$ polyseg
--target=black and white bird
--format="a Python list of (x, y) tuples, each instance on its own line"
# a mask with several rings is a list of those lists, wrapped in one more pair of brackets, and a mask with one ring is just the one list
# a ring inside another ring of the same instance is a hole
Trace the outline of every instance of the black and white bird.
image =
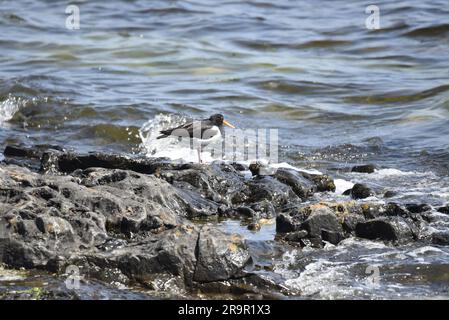
[(224, 119), (223, 114), (215, 114), (206, 119), (188, 122), (180, 126), (160, 131), (161, 135), (156, 139), (160, 139), (168, 137), (188, 137), (197, 141), (198, 159), (200, 163), (202, 162), (201, 157), (201, 148), (211, 143), (222, 139), (223, 135), (224, 125), (234, 129), (235, 127)]

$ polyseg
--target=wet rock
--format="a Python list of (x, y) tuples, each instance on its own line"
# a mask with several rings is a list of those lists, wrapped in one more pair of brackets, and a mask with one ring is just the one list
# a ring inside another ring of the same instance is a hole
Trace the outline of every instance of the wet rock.
[(257, 215), (255, 211), (251, 208), (249, 207), (243, 206), (235, 209), (238, 214), (243, 216), (246, 217), (257, 217)]
[(362, 214), (365, 219), (374, 219), (378, 217), (386, 215), (386, 209), (384, 205), (380, 204), (363, 204), (360, 206), (362, 210)]
[(230, 237), (221, 232), (216, 229), (208, 227), (203, 227), (199, 235), (197, 250), (197, 262), (193, 280), (199, 282), (209, 282), (229, 279), (245, 275), (242, 270), (249, 261), (250, 257), (243, 240), (240, 236), (236, 235)]
[(396, 196), (397, 194), (397, 192), (393, 191), (389, 191), (391, 190), (387, 191), (384, 194), (384, 198), (391, 198)]
[(295, 194), (302, 199), (306, 199), (315, 193), (316, 189), (316, 185), (312, 181), (305, 178), (298, 171), (280, 168), (275, 173), (274, 177), (281, 182), (291, 187)]
[(80, 267), (84, 275), (106, 282), (137, 283), (156, 291), (173, 290), (179, 292), (202, 290), (230, 292), (250, 295), (257, 294), (257, 286), (249, 290), (250, 285), (271, 287), (269, 283), (247, 272), (247, 266), (252, 259), (242, 238), (224, 233), (210, 225), (191, 223), (215, 215), (241, 217), (252, 231), (258, 230), (264, 219), (276, 218), (276, 230), (278, 237), (294, 244), (320, 246), (326, 241), (336, 245), (345, 237), (355, 234), (365, 238), (408, 242), (419, 239), (419, 230), (427, 224), (428, 205), (377, 204), (355, 201), (314, 203), (314, 193), (336, 190), (333, 180), (326, 175), (314, 175), (284, 168), (265, 175), (253, 166), (254, 177), (247, 177), (245, 166), (215, 162), (210, 165), (194, 164), (177, 164), (161, 159), (144, 159), (98, 154), (79, 155), (56, 150), (47, 150), (42, 156), (40, 173), (17, 166), (0, 164), (0, 262), (14, 267), (39, 268), (54, 272), (63, 272), (65, 266), (73, 264)]
[(276, 232), (279, 233), (287, 233), (295, 231), (299, 228), (298, 224), (295, 223), (290, 215), (286, 213), (282, 213), (277, 216), (276, 221)]
[(254, 231), (259, 231), (261, 229), (261, 225), (257, 222), (253, 222), (251, 223), (247, 226), (248, 231), (249, 230)]
[(357, 224), (365, 221), (365, 218), (361, 215), (355, 214), (351, 214), (344, 217), (342, 225), (344, 231), (351, 234), (351, 233), (355, 232), (355, 231)]
[(238, 163), (234, 163), (236, 162), (232, 163), (231, 162), (231, 166), (237, 171), (248, 171), (249, 169), (249, 167), (244, 164)]
[(449, 245), (449, 232), (437, 232), (433, 234), (432, 235), (431, 240), (433, 244), (446, 246)]
[(409, 204), (406, 204), (405, 206), (408, 211), (412, 213), (422, 213), (427, 212), (431, 210), (431, 208), (429, 205), (425, 204), (418, 204), (413, 203)]
[(374, 192), (368, 187), (366, 185), (357, 183), (358, 184), (355, 184), (351, 190), (351, 195), (353, 199), (364, 199), (374, 195)]
[(292, 203), (300, 203), (301, 199), (294, 193), (290, 186), (286, 185), (270, 176), (261, 176), (253, 179), (247, 183), (248, 191), (247, 201), (251, 203), (259, 202), (264, 200), (268, 200), (276, 207), (281, 207), (287, 204)]
[[(0, 263), (5, 263), (13, 267), (39, 268), (58, 273), (68, 264), (79, 265), (91, 277), (105, 281), (113, 281), (108, 275), (118, 272), (120, 279), (128, 279), (157, 288), (162, 279), (171, 279), (181, 290), (190, 290), (197, 283), (224, 281), (237, 277), (245, 277), (244, 266), (251, 259), (242, 238), (225, 234), (213, 227), (196, 228), (185, 218), (197, 215), (216, 214), (219, 204), (205, 198), (194, 189), (178, 188), (153, 174), (149, 175), (127, 170), (99, 168), (76, 169), (71, 175), (42, 175), (21, 167), (5, 166), (0, 169), (1, 195), (3, 201), (0, 205)], [(266, 208), (272, 203), (262, 200), (246, 207), (247, 211), (257, 216), (252, 207), (256, 207), (260, 210), (272, 210)], [(235, 175), (236, 171), (231, 167), (220, 166), (212, 169), (211, 174)], [(220, 184), (226, 177), (221, 177), (212, 183)], [(164, 171), (177, 171), (171, 168), (159, 170), (159, 174)], [(226, 190), (217, 187), (219, 194)], [(178, 171), (193, 170), (187, 167)]]
[(400, 241), (405, 242), (413, 240), (413, 233), (410, 227), (403, 219), (399, 217), (389, 218), (382, 217), (380, 218), (363, 222), (357, 224), (355, 232), (357, 237), (373, 240)]
[(338, 205), (333, 206), (329, 204), (315, 204), (313, 205), (304, 205), (292, 208), (278, 215), (276, 222), (276, 229), (277, 233), (290, 233), (300, 231), (302, 230), (307, 232), (307, 238), (312, 242), (314, 246), (321, 246), (323, 240), (336, 244), (344, 237), (342, 225), (337, 217)]
[(372, 173), (376, 170), (376, 166), (372, 164), (365, 164), (367, 165), (362, 165), (354, 166), (351, 170), (352, 172), (365, 173)]
[(322, 230), (321, 235), (322, 241), (325, 241), (335, 245), (342, 241), (344, 238), (344, 236), (342, 232), (338, 232), (326, 230)]
[(274, 175), (277, 169), (270, 167), (260, 162), (254, 162), (249, 165), (249, 169), (251, 172), (253, 176), (259, 176), (270, 175)]
[(69, 222), (64, 219), (58, 217), (46, 216), (40, 216), (36, 219), (35, 223), (38, 229), (43, 233), (47, 233), (55, 235), (59, 237), (63, 237), (65, 236), (70, 237), (70, 241), (73, 241), (73, 237), (74, 233), (73, 229)]
[(302, 176), (314, 182), (316, 186), (316, 191), (321, 192), (335, 192), (336, 188), (335, 184), (332, 178), (326, 175), (314, 174), (310, 174), (302, 172)]
[(409, 211), (403, 205), (396, 203), (390, 202), (392, 203), (388, 203), (386, 206), (385, 214), (389, 216), (399, 216), (406, 217), (409, 215)]
[(308, 233), (306, 230), (298, 230), (300, 231), (291, 232), (285, 235), (284, 239), (287, 241), (294, 242), (299, 242), (303, 239), (307, 237)]
[(98, 168), (115, 169), (130, 170), (141, 173), (151, 174), (162, 168), (169, 168), (182, 166), (159, 159), (138, 158), (134, 159), (122, 156), (108, 154), (94, 153), (83, 155), (54, 151), (48, 151), (43, 153), (41, 161), (41, 172), (59, 172), (70, 173), (78, 169), (84, 169), (96, 167)]
[(41, 155), (42, 154), (35, 149), (8, 145), (7, 147), (6, 145), (4, 152), (3, 151), (4, 156), (9, 157), (20, 157), (31, 158), (40, 159)]
[(248, 186), (244, 177), (230, 165), (222, 163), (215, 163), (208, 166), (199, 167), (197, 166), (192, 166), (179, 170), (168, 169), (160, 170), (160, 177), (172, 184), (177, 188), (192, 193), (199, 194), (204, 198), (211, 201), (229, 206), (233, 204), (247, 203), (247, 199), (250, 191)]
[(269, 201), (264, 199), (264, 200), (254, 203), (250, 205), (251, 209), (254, 210), (259, 218), (268, 219), (274, 218), (276, 215), (276, 210), (272, 203)]
[(449, 214), (449, 205), (447, 205), (442, 207), (441, 207), (437, 209), (438, 212), (446, 214)]
[(255, 176), (259, 175), (260, 171), (260, 169), (262, 166), (263, 165), (257, 162), (254, 163), (252, 163), (249, 165), (249, 169), (253, 176)]
[[(302, 223), (301, 228), (307, 231), (309, 238), (328, 241), (336, 245), (343, 237), (343, 232), (341, 224), (338, 220), (336, 216), (330, 209), (324, 208), (320, 208), (311, 213), (310, 218), (308, 218)], [(323, 239), (323, 234), (328, 237), (325, 239)]]

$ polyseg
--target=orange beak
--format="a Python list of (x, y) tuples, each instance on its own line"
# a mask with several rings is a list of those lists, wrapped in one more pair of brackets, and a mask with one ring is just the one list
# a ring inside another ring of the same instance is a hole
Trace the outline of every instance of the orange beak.
[(234, 129), (235, 129), (235, 126), (234, 126), (225, 120), (223, 120), (223, 124)]

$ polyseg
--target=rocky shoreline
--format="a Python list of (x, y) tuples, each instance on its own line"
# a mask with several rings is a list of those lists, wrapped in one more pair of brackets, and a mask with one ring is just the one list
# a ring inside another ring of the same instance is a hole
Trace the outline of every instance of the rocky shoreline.
[[(245, 240), (238, 234), (229, 234), (204, 222), (213, 219), (242, 219), (251, 230), (258, 230), (265, 220), (276, 220), (276, 241), (292, 246), (321, 248), (325, 242), (336, 245), (345, 238), (355, 237), (381, 241), (396, 245), (418, 242), (449, 245), (449, 233), (441, 232), (429, 233), (427, 227), (434, 217), (430, 211), (435, 209), (444, 214), (449, 214), (448, 206), (436, 208), (420, 203), (403, 204), (388, 202), (388, 195), (383, 195), (385, 203), (372, 202), (365, 200), (376, 193), (361, 183), (346, 191), (347, 201), (335, 202), (319, 201), (319, 194), (335, 192), (335, 184), (332, 177), (281, 168), (268, 175), (262, 173), (260, 164), (245, 165), (216, 162), (209, 165), (175, 163), (165, 159), (132, 158), (105, 154), (74, 154), (56, 146), (37, 146), (30, 149), (8, 145), (4, 152), (5, 158), (0, 165), (0, 263), (8, 270), (42, 270), (63, 278), (69, 266), (76, 266), (84, 278), (110, 285), (137, 288), (176, 297), (200, 297), (204, 294), (227, 295), (237, 298), (281, 298), (292, 293), (256, 271), (255, 260), (248, 248)], [(375, 166), (354, 166), (353, 171), (369, 173), (374, 171)], [(63, 298), (79, 298), (75, 289)], [(59, 298), (47, 293), (44, 298)], [(11, 294), (5, 293), (2, 298), (12, 298)]]

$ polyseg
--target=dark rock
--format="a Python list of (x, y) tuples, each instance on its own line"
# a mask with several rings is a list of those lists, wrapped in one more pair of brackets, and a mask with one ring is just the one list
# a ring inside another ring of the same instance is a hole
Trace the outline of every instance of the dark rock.
[(392, 218), (380, 218), (363, 222), (357, 224), (356, 229), (356, 236), (359, 237), (368, 239), (373, 240), (400, 241), (404, 242), (408, 241), (413, 240), (413, 233), (410, 227), (402, 218), (398, 217)]
[(249, 170), (249, 167), (245, 165), (240, 163), (234, 163), (236, 162), (232, 163), (231, 164), (231, 165), (235, 170), (240, 171), (245, 171)]
[(254, 162), (256, 163), (251, 163), (249, 166), (249, 170), (250, 170), (253, 176), (255, 176), (259, 175), (260, 171), (260, 169), (262, 166), (262, 164), (258, 162)]
[(412, 203), (410, 204), (406, 204), (406, 206), (405, 206), (408, 211), (412, 213), (420, 213), (427, 212), (431, 210), (431, 208), (429, 205), (425, 204), (416, 204)]
[(276, 216), (276, 212), (275, 208), (271, 202), (267, 200), (262, 200), (262, 201), (251, 204), (251, 209), (254, 210), (259, 218), (270, 219), (275, 217)]
[(354, 166), (351, 170), (352, 172), (365, 173), (372, 173), (376, 170), (376, 166), (371, 164), (368, 164), (364, 165)]
[(380, 239), (383, 240), (398, 240), (398, 236), (394, 228), (388, 221), (380, 220), (372, 220), (356, 224), (356, 236), (372, 240)]
[(257, 176), (274, 175), (277, 170), (276, 168), (273, 168), (264, 164), (260, 162), (254, 162), (249, 165), (249, 169), (251, 172), (253, 176)]
[(300, 203), (301, 199), (297, 196), (289, 186), (284, 184), (270, 176), (260, 176), (250, 180), (247, 184), (247, 192), (248, 194), (247, 201), (251, 203), (259, 202), (264, 200), (268, 200), (276, 207), (280, 207), (287, 204), (292, 203)]
[(391, 190), (387, 191), (384, 194), (384, 198), (391, 198), (396, 196), (397, 194), (397, 192), (393, 191), (389, 191)]
[(322, 230), (321, 236), (322, 240), (330, 243), (335, 245), (342, 241), (344, 238), (343, 234), (340, 232), (331, 231), (327, 230)]
[(261, 229), (261, 225), (260, 224), (256, 222), (251, 222), (253, 223), (250, 223), (247, 227), (248, 230), (255, 231), (259, 231)]
[(433, 234), (432, 235), (431, 239), (433, 244), (447, 246), (445, 245), (449, 245), (449, 232), (437, 232)]
[(410, 216), (410, 212), (403, 206), (399, 204), (395, 203), (388, 203), (386, 207), (385, 214), (389, 216), (393, 216), (408, 217)]
[(255, 211), (251, 208), (249, 207), (243, 206), (235, 209), (237, 212), (239, 214), (246, 217), (256, 217), (257, 215)]
[(343, 238), (343, 232), (341, 224), (337, 219), (336, 215), (328, 208), (319, 208), (312, 213), (309, 218), (308, 218), (302, 223), (301, 228), (307, 231), (310, 238), (316, 238), (314, 239), (324, 240), (322, 238), (323, 232), (328, 232), (325, 234), (335, 233), (341, 235), (338, 237), (329, 236), (329, 240), (334, 240), (338, 238)]
[(348, 233), (352, 233), (355, 231), (357, 224), (365, 221), (365, 219), (363, 216), (355, 214), (351, 214), (346, 216), (345, 215), (342, 226), (344, 231)]
[(442, 207), (441, 207), (437, 209), (438, 212), (446, 214), (449, 214), (449, 205), (447, 205)]
[(351, 195), (352, 189), (349, 189), (345, 190), (342, 194), (342, 195), (349, 196)]
[(306, 230), (298, 230), (300, 231), (291, 232), (285, 235), (284, 239), (287, 241), (294, 242), (299, 242), (303, 239), (307, 237), (308, 233)]
[(298, 227), (293, 221), (292, 217), (285, 213), (280, 213), (276, 218), (276, 232), (279, 233), (287, 233), (295, 231), (299, 228)]
[(336, 188), (335, 184), (333, 180), (333, 179), (326, 175), (314, 174), (312, 174), (301, 172), (302, 176), (309, 180), (313, 181), (315, 183), (316, 187), (316, 191), (321, 192), (335, 192)]
[(243, 240), (240, 236), (235, 235), (231, 237), (225, 236), (222, 232), (212, 228), (207, 227), (203, 227), (199, 235), (197, 250), (197, 262), (194, 276), (194, 280), (198, 282), (209, 282), (229, 279), (243, 276), (243, 269), (250, 259), (249, 255)]
[(114, 169), (130, 170), (141, 173), (151, 174), (162, 168), (178, 168), (183, 166), (180, 164), (174, 164), (169, 162), (165, 162), (161, 159), (155, 159), (139, 158), (133, 159), (123, 156), (95, 153), (84, 155), (80, 155), (69, 153), (65, 153), (54, 151), (47, 151), (42, 155), (41, 166), (41, 172), (56, 171), (67, 173), (70, 173), (78, 169), (85, 169), (95, 167), (99, 168)]
[[(222, 205), (204, 198), (193, 186), (202, 187), (200, 180), (190, 180), (192, 188), (179, 188), (158, 177), (127, 170), (99, 168), (76, 169), (74, 175), (42, 175), (17, 166), (3, 166), (0, 172), (0, 262), (12, 267), (39, 268), (58, 273), (67, 265), (72, 264), (80, 266), (89, 276), (104, 281), (116, 281), (106, 275), (118, 273), (121, 278), (152, 286), (173, 278), (173, 285), (182, 290), (189, 290), (195, 287), (195, 283), (222, 281), (247, 276), (243, 269), (250, 257), (243, 240), (239, 237), (225, 234), (213, 227), (196, 228), (185, 218), (201, 215), (216, 214)], [(219, 165), (208, 170), (205, 179), (213, 180), (208, 186), (219, 195), (225, 194), (227, 186), (218, 187), (228, 178), (242, 183), (236, 187), (248, 190), (244, 182), (231, 166)], [(187, 171), (186, 176), (179, 173), (178, 177), (201, 177), (202, 169), (188, 166), (183, 168), (165, 167), (159, 170), (159, 177), (165, 172)], [(262, 200), (244, 207), (252, 215), (259, 215), (252, 208), (275, 211), (272, 203)], [(58, 155), (58, 161), (65, 158)]]
[[(426, 206), (362, 204), (357, 201), (310, 203), (315, 201), (314, 193), (336, 190), (332, 179), (324, 175), (314, 175), (288, 169), (267, 172), (266, 167), (252, 168), (254, 175), (251, 179), (241, 173), (246, 167), (217, 161), (210, 165), (194, 164), (176, 164), (163, 159), (145, 159), (99, 154), (78, 155), (51, 148), (39, 150), (45, 151), (41, 158), (42, 170), (38, 173), (22, 167), (0, 163), (0, 262), (16, 268), (37, 268), (60, 273), (69, 265), (78, 265), (87, 277), (110, 283), (115, 282), (131, 285), (139, 284), (150, 290), (188, 293), (200, 290), (246, 295), (258, 294), (258, 287), (273, 288), (268, 282), (248, 272), (251, 259), (244, 240), (238, 236), (226, 234), (201, 220), (214, 215), (241, 217), (252, 231), (260, 230), (260, 219), (276, 218), (277, 237), (300, 246), (322, 246), (323, 241), (337, 244), (346, 236), (354, 234), (362, 237), (403, 242), (419, 239), (419, 229), (426, 226), (429, 211)], [(350, 193), (355, 194), (365, 192), (353, 188)]]
[(386, 209), (384, 205), (376, 204), (361, 204), (362, 214), (365, 219), (374, 219), (378, 217), (386, 215)]
[(34, 149), (16, 146), (13, 146), (9, 145), (7, 146), (6, 146), (4, 151), (3, 154), (7, 157), (20, 157), (31, 158), (40, 159), (41, 155), (42, 154)]
[(307, 179), (297, 171), (289, 169), (280, 168), (275, 173), (274, 177), (281, 182), (291, 187), (295, 194), (302, 199), (306, 199), (315, 193), (316, 189), (316, 185), (312, 181)]
[(351, 194), (352, 198), (357, 199), (364, 199), (374, 195), (373, 191), (368, 187), (366, 185), (357, 183), (357, 184), (354, 185), (351, 191)]

